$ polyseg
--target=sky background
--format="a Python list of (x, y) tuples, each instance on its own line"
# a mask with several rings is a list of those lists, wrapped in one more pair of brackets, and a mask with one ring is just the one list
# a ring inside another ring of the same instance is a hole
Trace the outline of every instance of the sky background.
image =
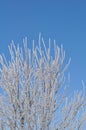
[(66, 53), (66, 62), (71, 56), (71, 63), (69, 67), (68, 72), (70, 72), (71, 77), (70, 90), (79, 89), (82, 87), (81, 80), (83, 79), (86, 85), (86, 1), (84, 0), (7, 0), (9, 1), (4, 0), (0, 0), (0, 54), (4, 53), (8, 58), (8, 46), (11, 42), (11, 40), (14, 40), (14, 42), (22, 44), (22, 39), (26, 36), (36, 40), (38, 37), (40, 31), (45, 40), (49, 40), (48, 39), (50, 36), (52, 40), (55, 38), (59, 46), (62, 44)]

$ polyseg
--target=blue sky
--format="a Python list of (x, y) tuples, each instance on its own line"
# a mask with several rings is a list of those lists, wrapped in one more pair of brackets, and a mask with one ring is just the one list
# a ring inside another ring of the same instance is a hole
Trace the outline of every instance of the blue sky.
[(0, 0), (0, 54), (5, 53), (6, 56), (8, 56), (8, 45), (10, 44), (11, 40), (13, 40), (17, 43), (21, 43), (23, 38), (26, 36), (28, 37), (32, 37), (33, 39), (37, 39), (40, 31), (46, 40), (50, 37), (53, 39), (56, 39), (58, 45), (64, 44), (63, 45), (66, 52), (66, 62), (71, 56), (71, 63), (68, 70), (70, 72), (71, 78), (71, 89), (76, 89), (81, 88), (81, 80), (83, 79), (86, 85), (86, 36), (86, 1), (84, 0), (7, 0), (9, 1), (4, 0)]

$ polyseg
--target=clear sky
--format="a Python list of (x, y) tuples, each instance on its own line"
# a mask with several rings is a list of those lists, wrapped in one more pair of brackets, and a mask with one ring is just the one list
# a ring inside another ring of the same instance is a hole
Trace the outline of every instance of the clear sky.
[(71, 57), (71, 62), (70, 66), (68, 70), (70, 72), (71, 78), (71, 88), (75, 89), (80, 88), (81, 88), (81, 80), (83, 79), (86, 85), (86, 1), (84, 0), (0, 0), (0, 53), (5, 53), (5, 55), (8, 55), (8, 46), (12, 39), (13, 40), (17, 43), (21, 43), (23, 38), (26, 36), (31, 37), (35, 39), (38, 37), (39, 32), (41, 32), (45, 39), (49, 39), (47, 38), (50, 37), (57, 40), (58, 45), (63, 44), (64, 48), (66, 52), (66, 56), (67, 60)]

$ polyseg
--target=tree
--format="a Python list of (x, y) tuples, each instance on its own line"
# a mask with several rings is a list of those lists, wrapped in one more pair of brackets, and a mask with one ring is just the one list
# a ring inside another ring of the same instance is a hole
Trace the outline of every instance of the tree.
[(23, 39), (24, 44), (24, 48), (23, 49), (18, 45), (17, 47), (15, 46), (13, 40), (9, 48), (10, 55), (10, 59), (8, 62), (5, 57), (5, 56), (0, 55), (0, 91), (1, 89), (0, 98), (0, 130), (80, 130), (84, 129), (84, 124), (86, 120), (85, 95), (83, 91), (78, 91), (73, 94), (75, 95), (71, 97), (67, 96), (68, 84), (70, 84), (65, 81), (65, 75), (64, 75), (69, 63), (64, 66), (65, 52), (62, 47), (62, 45), (60, 49), (56, 44), (56, 42), (54, 39), (54, 50), (52, 55), (51, 56), (50, 42), (50, 38), (49, 41), (49, 47), (46, 47), (44, 41), (43, 37), (39, 34), (39, 45), (35, 47), (34, 46), (34, 39), (33, 42), (33, 47), (31, 51), (27, 46), (27, 38)]

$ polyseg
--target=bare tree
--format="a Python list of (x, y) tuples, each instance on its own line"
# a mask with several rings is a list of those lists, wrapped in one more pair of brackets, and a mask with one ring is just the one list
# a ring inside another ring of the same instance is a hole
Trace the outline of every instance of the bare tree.
[(64, 75), (70, 61), (64, 67), (65, 52), (62, 47), (62, 45), (60, 49), (56, 44), (56, 42), (54, 39), (54, 44), (53, 55), (51, 52), (50, 42), (51, 42), (49, 38), (49, 47), (45, 47), (46, 43), (41, 35), (39, 35), (39, 45), (35, 47), (34, 46), (34, 40), (32, 41), (33, 45), (33, 47), (31, 51), (27, 46), (27, 38), (23, 39), (24, 44), (24, 48), (18, 47), (20, 46), (15, 47), (14, 42), (9, 46), (10, 58), (8, 62), (5, 57), (5, 56), (0, 55), (0, 109), (0, 130), (80, 130), (84, 129), (84, 124), (86, 121), (85, 95), (83, 91), (78, 92), (78, 91), (74, 93), (74, 96), (70, 97), (70, 94), (67, 94), (68, 86), (67, 82), (64, 80), (66, 79)]

